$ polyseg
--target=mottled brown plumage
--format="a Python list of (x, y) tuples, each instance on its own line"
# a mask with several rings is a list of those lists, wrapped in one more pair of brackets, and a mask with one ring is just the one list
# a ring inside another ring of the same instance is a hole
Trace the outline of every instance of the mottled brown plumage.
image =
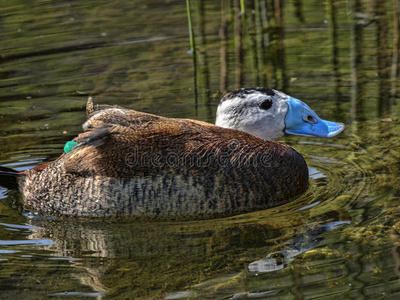
[(308, 186), (308, 169), (303, 157), (291, 147), (283, 144), (264, 140), (243, 132), (219, 127), (203, 122), (191, 120), (166, 118), (117, 107), (103, 106), (95, 106), (89, 100), (87, 108), (88, 120), (84, 125), (85, 132), (73, 140), (80, 144), (67, 154), (63, 154), (60, 158), (46, 166), (27, 171), (19, 179), (19, 185), (25, 199), (25, 204), (31, 209), (53, 214), (96, 216), (133, 215), (138, 216), (160, 216), (164, 217), (185, 216), (207, 217), (246, 212), (275, 206), (289, 202), (304, 192)]

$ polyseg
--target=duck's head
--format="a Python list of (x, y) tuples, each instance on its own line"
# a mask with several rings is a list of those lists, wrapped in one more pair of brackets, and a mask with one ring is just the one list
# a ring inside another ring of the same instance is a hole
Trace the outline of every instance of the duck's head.
[(321, 119), (308, 105), (301, 101), (276, 90), (256, 87), (258, 88), (243, 88), (235, 90), (225, 95), (221, 100), (217, 110), (216, 125), (221, 127), (234, 129), (246, 132), (264, 139), (273, 140), (288, 134), (323, 137), (331, 137), (335, 136), (344, 130), (344, 124), (329, 121)]

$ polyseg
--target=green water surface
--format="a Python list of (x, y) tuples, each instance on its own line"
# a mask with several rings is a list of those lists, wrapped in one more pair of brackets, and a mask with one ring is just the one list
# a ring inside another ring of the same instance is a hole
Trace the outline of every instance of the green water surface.
[(67, 219), (43, 215), (23, 210), (23, 201), (18, 193), (0, 188), (0, 299), (43, 299), (49, 297), (64, 299), (325, 299), (351, 299), (400, 298), (400, 136), (398, 84), (399, 54), (398, 1), (370, 0), (264, 0), (244, 1), (245, 11), (240, 12), (240, 0), (190, 1), (196, 52), (190, 51), (185, 1), (171, 0), (60, 1), (48, 0), (0, 0), (0, 165), (23, 170), (54, 159), (63, 152), (64, 144), (82, 131), (81, 126), (85, 119), (85, 104), (90, 95), (95, 103), (113, 104), (165, 116), (190, 118), (213, 122), (219, 99), (227, 91), (240, 87), (263, 86), (277, 89), (305, 101), (323, 118), (346, 123), (346, 131), (332, 139), (290, 136), (281, 140), (304, 154), (310, 169), (310, 187), (307, 193), (292, 203), (266, 210), (215, 220), (147, 222), (129, 220)]

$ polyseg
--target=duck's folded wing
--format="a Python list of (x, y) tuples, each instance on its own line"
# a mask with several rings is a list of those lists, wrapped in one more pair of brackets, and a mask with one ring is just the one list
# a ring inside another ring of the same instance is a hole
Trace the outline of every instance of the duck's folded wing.
[(197, 146), (204, 147), (204, 142), (194, 138), (200, 133), (193, 131), (183, 131), (177, 126), (175, 130), (172, 129), (173, 125), (158, 124), (147, 128), (140, 129), (117, 125), (106, 125), (89, 129), (73, 140), (79, 144), (72, 151), (63, 156), (62, 161), (65, 171), (71, 173), (76, 173), (87, 176), (127, 177), (152, 175), (168, 169), (174, 169), (174, 162), (184, 154), (191, 155), (190, 150)]
[[(73, 148), (71, 152), (62, 157), (62, 161), (64, 168), (67, 173), (76, 173), (87, 176), (92, 176), (96, 175), (103, 176), (114, 176), (114, 170), (118, 167), (116, 164), (116, 158), (120, 157), (122, 153), (121, 152), (126, 146), (121, 139), (121, 135), (132, 136), (129, 128), (116, 125), (102, 125), (102, 126), (91, 128), (77, 136), (73, 141), (77, 143), (77, 146)], [(123, 167), (120, 162), (119, 167)]]

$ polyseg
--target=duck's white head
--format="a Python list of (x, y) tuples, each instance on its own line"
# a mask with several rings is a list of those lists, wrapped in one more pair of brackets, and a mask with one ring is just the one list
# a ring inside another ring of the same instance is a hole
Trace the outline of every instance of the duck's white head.
[(234, 129), (246, 132), (264, 139), (273, 140), (288, 134), (324, 137), (331, 137), (335, 136), (344, 130), (344, 124), (329, 121), (321, 119), (308, 105), (301, 101), (276, 90), (258, 87), (256, 88), (243, 88), (235, 90), (225, 95), (221, 100), (217, 110), (216, 125), (221, 127)]

